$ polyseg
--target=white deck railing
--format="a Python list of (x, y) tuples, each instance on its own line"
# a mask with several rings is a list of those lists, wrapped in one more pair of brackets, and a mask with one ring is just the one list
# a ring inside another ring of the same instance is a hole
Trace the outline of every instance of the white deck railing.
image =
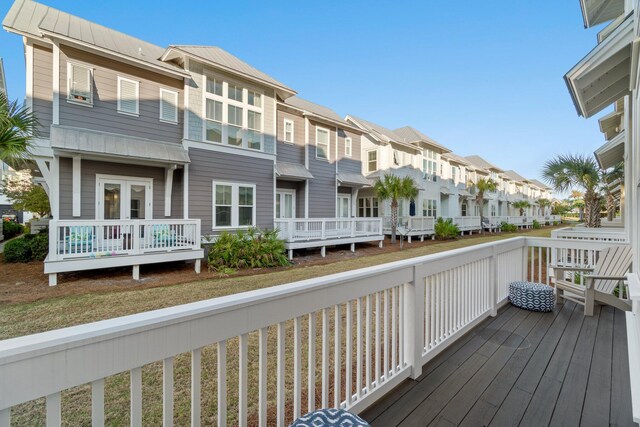
[(164, 220), (51, 220), (49, 224), (49, 254), (48, 261), (57, 261), (78, 258), (96, 258), (108, 256), (147, 254), (157, 252), (168, 252), (188, 249), (195, 250), (200, 249), (201, 245), (200, 220), (189, 220), (168, 219)]
[(608, 242), (628, 242), (628, 234), (623, 230), (614, 230), (603, 228), (568, 227), (564, 228), (552, 231), (551, 236), (555, 238), (571, 239), (576, 240), (588, 240)]
[(628, 344), (632, 406), (633, 419), (635, 423), (640, 423), (640, 276), (636, 273), (628, 274), (629, 296), (632, 302), (632, 311), (626, 313), (626, 320)]
[(451, 218), (461, 231), (471, 231), (480, 230), (481, 226), (481, 216), (457, 216), (455, 217), (443, 217), (444, 220)]
[(361, 236), (367, 236), (382, 235), (382, 218), (314, 218), (312, 219), (278, 219), (274, 221), (274, 225), (279, 231), (280, 237), (289, 243), (319, 240), (324, 240), (356, 237)]
[[(144, 381), (145, 387), (162, 387), (163, 419), (170, 426), (174, 416), (174, 360), (189, 353), (191, 366), (179, 366), (191, 379), (191, 425), (198, 425), (203, 415), (221, 425), (234, 424), (283, 425), (315, 407), (342, 407), (358, 413), (408, 377), (418, 378), (425, 363), (504, 304), (510, 281), (526, 279), (549, 282), (548, 266), (550, 261), (580, 266), (593, 265), (604, 245), (600, 242), (519, 237), (219, 298), (7, 340), (0, 342), (0, 426), (9, 425), (12, 407), (45, 396), (47, 425), (59, 426), (62, 419), (61, 392), (85, 384), (90, 385), (92, 425), (102, 425), (123, 411), (135, 426), (142, 425), (143, 399), (143, 368), (154, 362), (162, 362), (163, 381)], [(105, 378), (129, 372), (130, 409), (112, 405), (105, 413)], [(215, 383), (215, 404), (202, 409), (203, 353), (216, 361), (206, 374), (206, 381)], [(226, 412), (230, 401), (237, 402), (232, 412)], [(274, 342), (268, 349), (269, 336)], [(275, 405), (274, 413), (266, 409)]]
[[(410, 234), (418, 235), (422, 234), (427, 235), (434, 233), (434, 225), (436, 220), (434, 217), (416, 216), (402, 216), (398, 218), (398, 224), (408, 230)], [(383, 219), (383, 229), (385, 233), (390, 234), (391, 230), (391, 217), (386, 215)]]

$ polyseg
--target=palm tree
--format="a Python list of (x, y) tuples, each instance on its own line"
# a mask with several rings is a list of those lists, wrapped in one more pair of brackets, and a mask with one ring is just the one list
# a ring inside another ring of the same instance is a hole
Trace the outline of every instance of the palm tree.
[(413, 199), (417, 196), (419, 191), (414, 180), (410, 177), (401, 178), (391, 174), (385, 174), (383, 179), (377, 181), (374, 185), (374, 190), (379, 200), (391, 200), (391, 219), (392, 243), (396, 243), (396, 236), (398, 220), (398, 204), (399, 200), (408, 199)]
[(600, 174), (606, 205), (607, 217), (608, 221), (612, 221), (614, 219), (617, 206), (616, 200), (614, 196), (611, 192), (610, 185), (618, 179), (622, 180), (624, 177), (624, 165), (622, 161), (613, 167), (607, 170), (601, 170)]
[[(470, 188), (475, 189), (475, 199), (476, 205), (480, 206), (480, 210), (481, 224), (483, 224), (484, 220), (483, 210), (484, 206), (484, 196), (485, 192), (493, 192), (497, 190), (498, 185), (495, 181), (490, 178), (479, 178), (475, 183), (471, 181), (467, 184)], [(483, 227), (481, 227), (481, 233), (485, 233)]]
[(583, 192), (576, 190), (572, 190), (569, 198), (571, 202), (572, 209), (578, 208), (579, 217), (579, 221), (583, 221), (584, 215), (584, 203), (583, 196), (584, 196)]
[(543, 171), (543, 177), (557, 192), (563, 192), (572, 189), (584, 189), (585, 218), (585, 223), (586, 227), (600, 227), (600, 195), (598, 191), (598, 187), (600, 183), (599, 169), (593, 157), (586, 155), (574, 155), (568, 154), (559, 156), (546, 162)]
[(512, 203), (512, 207), (519, 209), (520, 216), (524, 216), (525, 212), (523, 211), (527, 208), (531, 206), (531, 205), (528, 201), (524, 200), (520, 200)]
[(37, 136), (38, 121), (33, 113), (27, 106), (19, 104), (17, 101), (10, 101), (4, 93), (0, 92), (0, 161), (20, 161), (29, 157), (29, 149), (32, 139)]
[(551, 207), (553, 205), (552, 204), (551, 200), (543, 198), (539, 199), (538, 199), (537, 203), (540, 208), (542, 209), (542, 213), (543, 215), (547, 215), (547, 208)]

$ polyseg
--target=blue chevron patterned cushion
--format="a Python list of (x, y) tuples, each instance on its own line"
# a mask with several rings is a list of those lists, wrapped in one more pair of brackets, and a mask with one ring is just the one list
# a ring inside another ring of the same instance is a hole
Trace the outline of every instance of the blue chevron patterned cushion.
[(533, 311), (546, 312), (553, 311), (555, 303), (554, 292), (552, 287), (544, 284), (531, 282), (517, 281), (509, 284), (509, 299), (513, 305), (522, 308)]
[(369, 424), (358, 416), (341, 409), (336, 409), (330, 408), (328, 409), (321, 409), (307, 414), (299, 418), (292, 423), (289, 427), (369, 427)]

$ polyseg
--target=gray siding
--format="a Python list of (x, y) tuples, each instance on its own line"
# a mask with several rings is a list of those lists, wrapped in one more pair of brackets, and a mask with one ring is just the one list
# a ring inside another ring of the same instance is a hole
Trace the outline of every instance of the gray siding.
[(87, 160), (82, 160), (81, 165), (81, 217), (72, 217), (72, 158), (60, 158), (60, 219), (96, 219), (95, 209), (96, 195), (96, 174), (117, 175), (132, 177), (153, 178), (153, 219), (172, 218), (176, 219), (183, 218), (183, 171), (177, 169), (174, 173), (172, 193), (172, 214), (169, 218), (164, 216), (164, 193), (165, 187), (164, 182), (165, 172), (164, 168)]
[(213, 180), (240, 183), (256, 184), (256, 219), (258, 228), (273, 229), (274, 207), (274, 168), (273, 161), (269, 160), (198, 149), (190, 149), (189, 154), (192, 162), (189, 167), (189, 217), (201, 219), (201, 228), (204, 235), (216, 233), (212, 230), (213, 200), (213, 191), (212, 184)]
[(33, 50), (33, 110), (40, 124), (39, 131), (40, 136), (49, 138), (50, 126), (52, 122), (52, 111), (53, 85), (52, 50), (38, 45), (34, 45)]
[[(305, 156), (304, 152), (305, 146), (305, 132), (304, 134), (305, 121), (302, 116), (278, 109), (277, 114), (277, 158), (282, 161), (304, 165)], [(294, 123), (294, 144), (284, 142), (284, 119), (292, 120)]]
[[(72, 126), (169, 142), (181, 142), (183, 133), (182, 127), (183, 81), (144, 70), (62, 45), (60, 63), (60, 124)], [(68, 59), (90, 64), (94, 68), (93, 107), (75, 104), (67, 101), (67, 67)], [(119, 76), (139, 81), (139, 117), (117, 113), (117, 76)], [(178, 124), (163, 123), (159, 119), (159, 91), (161, 87), (178, 92), (178, 103), (179, 107)]]
[[(361, 152), (361, 135), (356, 133), (339, 129), (338, 136), (338, 165), (339, 171), (358, 173), (362, 173)], [(345, 157), (345, 138), (350, 137), (352, 141), (352, 157)]]
[(277, 189), (285, 189), (296, 190), (296, 203), (295, 212), (296, 218), (304, 218), (305, 214), (304, 210), (305, 206), (305, 182), (303, 181), (298, 182), (292, 181), (277, 180), (277, 184), (276, 185)]
[(335, 149), (336, 133), (335, 128), (321, 124), (318, 126), (330, 130), (330, 151), (328, 160), (316, 159), (316, 124), (312, 121), (309, 127), (309, 139), (310, 143), (309, 148), (309, 169), (314, 178), (309, 181), (309, 218), (316, 218), (328, 217), (332, 218), (336, 216), (336, 180)]

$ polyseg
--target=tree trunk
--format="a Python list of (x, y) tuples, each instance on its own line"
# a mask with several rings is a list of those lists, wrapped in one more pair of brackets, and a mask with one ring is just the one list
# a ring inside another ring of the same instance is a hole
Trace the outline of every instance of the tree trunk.
[(615, 199), (612, 194), (607, 194), (606, 199), (607, 197), (607, 217), (608, 221), (612, 221), (615, 217), (616, 207), (616, 203)]
[(596, 193), (592, 191), (585, 193), (584, 199), (585, 205), (584, 212), (585, 226), (589, 228), (597, 228), (601, 226), (600, 209), (600, 196)]
[(392, 199), (391, 204), (391, 243), (394, 244), (396, 243), (396, 237), (398, 218), (398, 202), (396, 199)]
[(484, 228), (483, 223), (484, 215), (483, 217), (484, 197), (483, 192), (479, 192), (476, 198), (476, 204), (480, 206), (480, 217), (481, 221), (480, 232), (482, 234), (484, 234)]

